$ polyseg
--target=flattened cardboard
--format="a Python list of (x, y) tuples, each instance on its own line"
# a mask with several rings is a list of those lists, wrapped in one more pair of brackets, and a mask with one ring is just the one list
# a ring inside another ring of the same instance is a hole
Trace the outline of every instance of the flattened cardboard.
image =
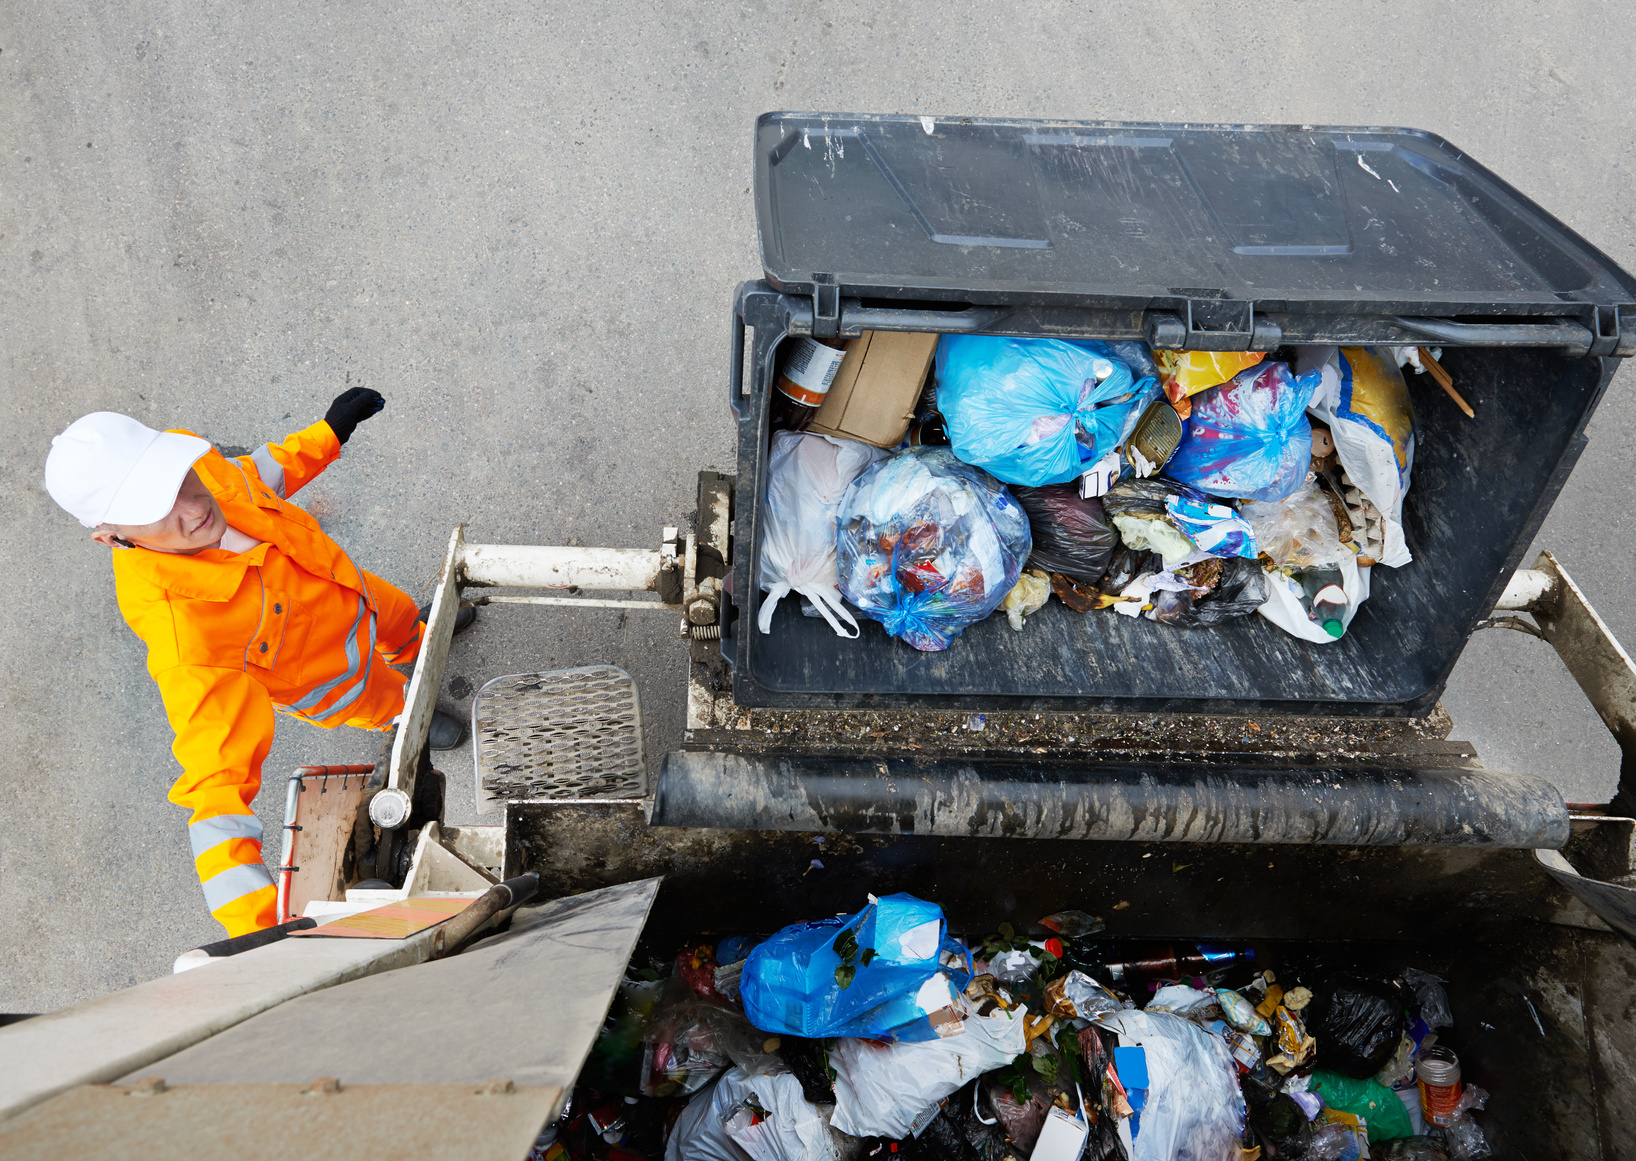
[(883, 448), (895, 448), (905, 437), (934, 357), (938, 334), (865, 330), (850, 346), (831, 386), (809, 427), (810, 432), (859, 441)]

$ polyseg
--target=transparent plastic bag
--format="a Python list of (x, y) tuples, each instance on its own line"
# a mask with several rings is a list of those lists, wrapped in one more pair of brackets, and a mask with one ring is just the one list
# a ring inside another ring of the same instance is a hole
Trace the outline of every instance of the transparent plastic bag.
[(1444, 1133), (1449, 1149), (1449, 1155), (1452, 1161), (1479, 1161), (1492, 1155), (1492, 1151), (1482, 1130), (1476, 1122), (1468, 1116), (1459, 1118), (1445, 1128)]
[(669, 1097), (694, 1093), (716, 1076), (735, 1064), (747, 1072), (760, 1074), (783, 1070), (780, 1060), (762, 1050), (767, 1036), (753, 1028), (740, 1010), (720, 1000), (693, 998), (675, 999), (674, 980), (667, 992), (673, 1002), (663, 1003), (650, 1019), (643, 1035), (644, 1048), (640, 1090), (644, 1096)]
[[(888, 454), (864, 443), (781, 430), (773, 435), (769, 459), (758, 582), (767, 593), (760, 606), (758, 626), (762, 633), (770, 633), (773, 614), (783, 596), (793, 591), (807, 597), (839, 636), (857, 637), (857, 623), (841, 602), (837, 591), (836, 512), (846, 488), (871, 464)], [(841, 627), (842, 620), (852, 628), (850, 633)]]
[(1301, 485), (1310, 470), (1312, 439), (1306, 407), (1322, 377), (1317, 371), (1297, 379), (1284, 362), (1272, 362), (1250, 368), (1228, 382), (1191, 397), (1192, 415), (1186, 422), (1179, 447), (1163, 469), (1168, 476), (1216, 496), (1275, 501), (1287, 497)]
[(1334, 567), (1353, 553), (1342, 545), (1333, 509), (1328, 498), (1315, 482), (1306, 482), (1284, 500), (1271, 502), (1249, 501), (1242, 506), (1240, 514), (1253, 530), (1257, 548), (1279, 566), (1297, 569)]
[(1131, 1010), (1098, 1018), (1097, 1024), (1118, 1033), (1122, 1044), (1144, 1047), (1150, 1085), (1130, 1161), (1170, 1161), (1174, 1158), (1235, 1158), (1247, 1113), (1230, 1050), (1221, 1039), (1178, 1015)]
[(982, 335), (945, 335), (939, 340), (936, 357), (938, 410), (944, 415), (954, 452), (961, 460), (982, 467), (1006, 483), (1034, 486), (1071, 481), (1116, 447), (1138, 388), (1130, 368), (1107, 344), (1077, 340), (1010, 338)]
[(841, 594), (866, 616), (881, 623), (888, 633), (923, 651), (942, 651), (969, 625), (991, 614), (1015, 585), (1032, 545), (1027, 516), (1005, 488), (988, 473), (959, 461), (948, 448), (913, 447), (869, 467), (846, 492), (836, 513)]

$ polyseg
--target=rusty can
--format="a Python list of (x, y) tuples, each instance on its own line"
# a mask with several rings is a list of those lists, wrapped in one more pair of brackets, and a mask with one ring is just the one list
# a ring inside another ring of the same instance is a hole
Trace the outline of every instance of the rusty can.
[(1424, 1050), (1416, 1067), (1422, 1109), (1427, 1122), (1446, 1127), (1454, 1121), (1454, 1109), (1462, 1093), (1461, 1071), (1457, 1056), (1449, 1049), (1439, 1046), (1434, 1046)]

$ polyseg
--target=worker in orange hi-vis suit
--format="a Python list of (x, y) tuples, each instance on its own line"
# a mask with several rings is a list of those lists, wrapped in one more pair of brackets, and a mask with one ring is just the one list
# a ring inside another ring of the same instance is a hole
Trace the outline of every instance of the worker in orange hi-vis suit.
[[(287, 500), (337, 458), (358, 423), (385, 407), (379, 392), (354, 387), (335, 399), (324, 420), (242, 457), (227, 459), (202, 438), (180, 430), (157, 432), (123, 415), (101, 411), (79, 419), (53, 440), (44, 475), (52, 498), (90, 529), (95, 542), (111, 547), (118, 602), (128, 624), (148, 646), (148, 669), (159, 686), (183, 771), (168, 798), (192, 811), (188, 834), (208, 908), (233, 937), (276, 923), (274, 882), (262, 861), (262, 828), (252, 808), (274, 732), (275, 708), (317, 725), (387, 730), (403, 709), (406, 677), (388, 666), (414, 661), (423, 638), (425, 613), (393, 585), (358, 568), (309, 514)], [(432, 725), (431, 748), (450, 749), (465, 739), (461, 721), (439, 712)], [(456, 622), (458, 632), (476, 611), (467, 608)]]

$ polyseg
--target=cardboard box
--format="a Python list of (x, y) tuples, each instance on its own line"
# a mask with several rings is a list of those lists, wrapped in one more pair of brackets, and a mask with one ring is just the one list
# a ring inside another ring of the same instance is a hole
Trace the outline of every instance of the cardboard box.
[(807, 430), (811, 432), (860, 441), (882, 448), (895, 448), (906, 434), (935, 355), (938, 334), (879, 331), (866, 331), (851, 343), (833, 382)]

